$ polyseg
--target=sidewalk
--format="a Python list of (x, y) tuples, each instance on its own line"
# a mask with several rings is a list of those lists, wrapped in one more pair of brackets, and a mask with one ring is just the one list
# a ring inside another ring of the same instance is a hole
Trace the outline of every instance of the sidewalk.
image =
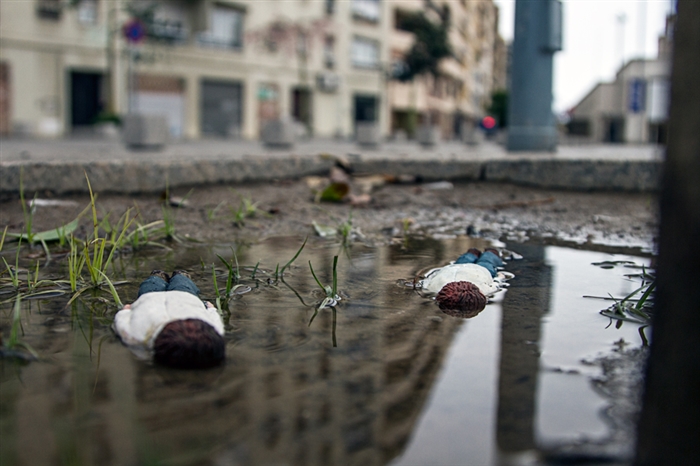
[(61, 193), (86, 191), (85, 172), (89, 176), (93, 186), (97, 191), (122, 193), (153, 192), (164, 189), (166, 182), (172, 187), (218, 183), (231, 183), (302, 177), (313, 174), (325, 174), (334, 162), (332, 157), (345, 157), (357, 173), (404, 175), (419, 175), (425, 180), (478, 180), (508, 182), (550, 188), (586, 190), (657, 191), (663, 156), (663, 148), (652, 146), (597, 145), (593, 146), (560, 146), (556, 153), (508, 153), (500, 146), (490, 142), (469, 146), (455, 142), (444, 142), (426, 150), (414, 142), (387, 142), (374, 149), (362, 148), (351, 142), (328, 140), (299, 141), (292, 149), (270, 150), (257, 141), (232, 141), (210, 140), (171, 143), (159, 151), (130, 151), (119, 141), (80, 139), (42, 140), (4, 139), (0, 141), (0, 193), (18, 192), (21, 170), (26, 191), (45, 190)]

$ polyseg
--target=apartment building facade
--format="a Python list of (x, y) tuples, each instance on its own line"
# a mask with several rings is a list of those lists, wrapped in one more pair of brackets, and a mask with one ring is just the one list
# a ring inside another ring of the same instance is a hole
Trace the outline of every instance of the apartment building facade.
[(401, 29), (401, 16), (406, 12), (423, 11), (429, 18), (436, 19), (427, 5), (431, 3), (437, 10), (448, 6), (450, 13), (448, 38), (454, 56), (442, 60), (440, 64), (441, 77), (419, 76), (411, 82), (391, 82), (389, 89), (389, 96), (392, 133), (402, 131), (411, 134), (414, 124), (427, 123), (439, 126), (443, 138), (459, 137), (465, 124), (473, 124), (484, 116), (494, 85), (494, 74), (505, 76), (505, 61), (494, 61), (494, 54), (498, 46), (498, 9), (492, 0), (462, 0), (458, 1), (436, 0), (429, 2), (422, 0), (407, 0), (399, 2), (391, 2), (391, 16), (393, 20), (389, 42), (391, 60), (398, 63), (414, 43), (414, 35)]
[(613, 82), (599, 82), (569, 113), (568, 133), (572, 140), (587, 142), (626, 143), (666, 143), (668, 130), (667, 125), (670, 88), (671, 54), (675, 16), (671, 15), (667, 18), (665, 33), (659, 37), (658, 56), (653, 59), (634, 59), (621, 66)]
[(389, 21), (389, 3), (377, 0), (325, 1), (293, 0), (80, 0), (69, 2), (58, 0), (34, 0), (0, 3), (0, 129), (5, 134), (60, 137), (89, 126), (110, 114), (122, 115), (130, 111), (148, 114), (166, 114), (172, 136), (195, 139), (209, 137), (257, 139), (265, 122), (279, 118), (293, 118), (307, 134), (320, 137), (351, 136), (358, 121), (377, 121), (383, 134), (388, 132), (387, 104), (381, 100), (386, 93)]

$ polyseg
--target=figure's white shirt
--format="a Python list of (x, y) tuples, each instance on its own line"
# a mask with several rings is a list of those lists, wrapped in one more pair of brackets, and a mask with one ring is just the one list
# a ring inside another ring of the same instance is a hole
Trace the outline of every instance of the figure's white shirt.
[(130, 346), (140, 346), (148, 350), (152, 350), (156, 337), (167, 324), (176, 320), (199, 319), (211, 325), (220, 335), (224, 336), (224, 328), (222, 320), (217, 310), (210, 303), (206, 306), (199, 298), (190, 293), (179, 291), (148, 292), (137, 299), (130, 307), (120, 310), (115, 316), (113, 326), (114, 330), (124, 343)]
[(422, 282), (422, 290), (430, 293), (437, 294), (447, 283), (459, 281), (465, 281), (473, 283), (487, 298), (500, 290), (499, 282), (493, 279), (490, 272), (485, 268), (477, 264), (469, 263), (467, 264), (452, 264), (429, 271)]

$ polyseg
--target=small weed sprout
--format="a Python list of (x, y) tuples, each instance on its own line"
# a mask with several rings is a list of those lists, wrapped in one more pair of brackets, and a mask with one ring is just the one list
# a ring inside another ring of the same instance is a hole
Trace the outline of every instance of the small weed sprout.
[(316, 282), (326, 295), (322, 302), (316, 307), (308, 325), (310, 326), (315, 318), (318, 314), (319, 310), (327, 308), (331, 308), (332, 316), (332, 341), (333, 347), (337, 347), (336, 331), (337, 321), (337, 311), (336, 307), (341, 298), (338, 294), (337, 285), (337, 268), (338, 256), (336, 255), (333, 260), (332, 277), (332, 285), (323, 285), (315, 274), (310, 260), (309, 265), (312, 275)]
[(229, 295), (232, 289), (234, 284), (237, 284), (240, 280), (240, 269), (236, 253), (234, 248), (231, 248), (233, 256), (233, 259), (229, 262), (221, 256), (217, 254), (217, 256), (221, 262), (225, 265), (228, 270), (226, 285), (226, 295)]
[[(166, 240), (171, 241), (182, 242), (182, 239), (176, 234), (175, 223), (175, 218), (176, 216), (175, 211), (170, 204), (170, 194), (166, 183), (165, 200), (161, 208), (163, 217), (163, 226), (161, 230)], [(191, 190), (178, 202), (177, 207), (184, 206), (188, 197), (192, 194), (193, 190)]]
[[(614, 303), (609, 307), (600, 311), (600, 314), (610, 319), (610, 323), (608, 327), (615, 321), (615, 327), (620, 328), (624, 322), (630, 322), (640, 325), (639, 330), (640, 337), (644, 346), (648, 346), (648, 340), (643, 330), (651, 324), (653, 304), (653, 295), (656, 285), (655, 274), (649, 273), (643, 265), (641, 274), (628, 275), (628, 278), (641, 278), (642, 284), (636, 289), (623, 298), (616, 298), (611, 295), (609, 297), (591, 296), (583, 296), (586, 298), (591, 298), (609, 300)], [(623, 265), (630, 266), (635, 264), (626, 261), (618, 261), (616, 262), (607, 261), (593, 264), (606, 268), (612, 268), (617, 265)], [(637, 297), (641, 292), (641, 297)]]
[(218, 217), (218, 213), (224, 205), (225, 205), (226, 201), (221, 201), (216, 207), (207, 209), (207, 219), (210, 221), (216, 220)]
[(323, 308), (336, 306), (338, 302), (341, 299), (337, 292), (337, 269), (338, 255), (334, 256), (332, 272), (332, 285), (323, 285), (315, 274), (310, 260), (309, 265), (311, 273), (314, 279), (326, 296), (317, 309), (323, 309)]
[(235, 250), (232, 247), (233, 258), (230, 262), (225, 260), (223, 257), (217, 254), (217, 256), (221, 262), (225, 265), (228, 271), (226, 283), (223, 295), (219, 288), (217, 282), (215, 269), (212, 267), (213, 280), (215, 288), (217, 309), (221, 310), (225, 308), (228, 309), (228, 304), (232, 297), (237, 294), (241, 294), (250, 291), (250, 287), (239, 283), (241, 277), (240, 272), (240, 268)]
[(1, 257), (5, 265), (9, 277), (13, 287), (18, 291), (20, 287), (19, 272), (19, 255), (21, 247), (21, 242), (22, 238), (20, 236), (16, 254), (14, 267), (9, 265), (4, 257)]
[(238, 209), (231, 209), (233, 216), (233, 222), (235, 226), (240, 227), (245, 226), (245, 220), (248, 218), (253, 218), (258, 214), (262, 212), (258, 207), (258, 202), (253, 203), (252, 198), (243, 196)]
[(343, 222), (339, 223), (337, 229), (340, 236), (342, 240), (342, 244), (345, 246), (349, 245), (352, 239), (353, 228), (352, 223), (352, 210), (350, 210), (348, 218)]
[[(36, 208), (33, 202), (28, 206), (25, 199), (23, 176), (24, 174), (23, 167), (20, 167), (20, 200), (23, 213), (25, 231), (26, 237), (30, 245), (34, 243), (33, 221)], [(34, 198), (36, 200), (36, 193)]]
[(79, 253), (78, 241), (71, 236), (70, 241), (70, 251), (68, 257), (68, 263), (69, 281), (72, 293), (75, 293), (78, 288), (78, 284), (82, 279), (82, 273), (85, 263), (85, 255)]

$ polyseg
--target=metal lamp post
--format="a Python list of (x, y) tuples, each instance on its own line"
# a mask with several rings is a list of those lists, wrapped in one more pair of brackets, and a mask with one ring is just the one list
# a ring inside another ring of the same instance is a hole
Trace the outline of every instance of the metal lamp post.
[(555, 151), (557, 143), (557, 131), (552, 108), (553, 54), (562, 49), (562, 3), (558, 0), (516, 0), (512, 69), (509, 102), (509, 127), (507, 147), (508, 151)]

